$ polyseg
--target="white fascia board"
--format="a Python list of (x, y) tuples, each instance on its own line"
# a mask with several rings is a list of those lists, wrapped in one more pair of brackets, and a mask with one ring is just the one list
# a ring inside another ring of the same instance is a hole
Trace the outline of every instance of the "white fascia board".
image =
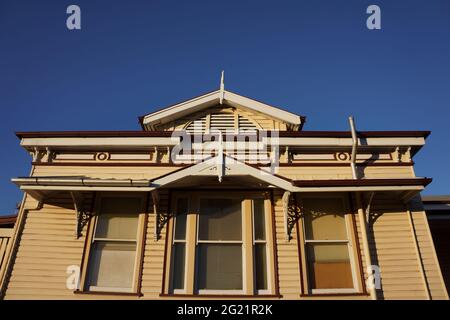
[(100, 191), (135, 192), (146, 192), (155, 190), (155, 187), (122, 187), (118, 186), (114, 187), (108, 186), (53, 186), (25, 185), (22, 185), (24, 186), (20, 186), (20, 189), (26, 192), (28, 190), (51, 191)]
[(210, 159), (207, 160), (199, 163), (184, 169), (176, 171), (167, 175), (163, 177), (152, 181), (152, 186), (158, 188), (177, 181), (183, 178), (191, 176), (208, 175), (217, 175), (217, 172), (208, 171), (204, 170), (216, 164), (209, 162), (212, 160)]
[(26, 138), (22, 139), (21, 144), (22, 147), (66, 147), (115, 147), (124, 148), (143, 147), (166, 146), (173, 146), (178, 144), (180, 140), (180, 137), (116, 137), (82, 138), (63, 137), (59, 138)]
[(102, 179), (82, 178), (48, 177), (25, 177), (23, 178), (15, 178), (11, 179), (12, 182), (21, 187), (37, 187), (33, 189), (39, 189), (39, 187), (72, 187), (76, 186), (91, 187), (101, 187), (105, 186), (110, 187), (150, 187), (150, 180), (142, 179), (135, 180), (133, 179)]
[(255, 100), (233, 93), (225, 90), (224, 97), (225, 102), (229, 101), (231, 105), (236, 105), (245, 109), (249, 109), (255, 111), (265, 114), (282, 121), (292, 124), (297, 125), (301, 125), (301, 117), (297, 115), (279, 108), (271, 106)]
[[(270, 172), (253, 167), (225, 155), (224, 160), (224, 165), (226, 168), (224, 175), (227, 176), (251, 176), (259, 180), (280, 188), (286, 190), (292, 190), (294, 187), (289, 181), (273, 175)], [(181, 179), (192, 176), (213, 176), (217, 175), (217, 170), (215, 170), (218, 162), (218, 156), (217, 156), (181, 170), (177, 171), (158, 179), (152, 181), (152, 185), (157, 188), (162, 187), (168, 184), (173, 183)]]
[[(143, 125), (154, 125), (168, 122), (183, 116), (206, 108), (220, 103), (220, 91), (218, 90), (211, 93), (198, 97), (144, 116), (143, 121)], [(280, 120), (297, 126), (301, 124), (301, 117), (295, 114), (263, 103), (225, 90), (224, 93), (224, 104), (234, 106), (259, 112)]]
[(143, 121), (143, 125), (151, 125), (155, 124), (164, 123), (180, 117), (186, 114), (193, 113), (206, 107), (214, 105), (215, 103), (219, 104), (220, 93), (219, 89), (216, 91), (212, 92), (192, 99), (172, 106), (150, 114), (144, 116)]
[(293, 187), (295, 188), (291, 191), (300, 193), (305, 192), (355, 192), (364, 191), (368, 192), (381, 191), (421, 191), (425, 188), (422, 186), (352, 186), (339, 186), (335, 187)]
[[(352, 147), (352, 138), (341, 138), (319, 137), (278, 137), (276, 138), (264, 137), (262, 141), (266, 144), (270, 144), (272, 138), (274, 144), (276, 143), (283, 146), (314, 147)], [(359, 147), (386, 147), (409, 146), (423, 146), (425, 143), (425, 139), (421, 137), (394, 137), (390, 138), (369, 138), (359, 139)]]

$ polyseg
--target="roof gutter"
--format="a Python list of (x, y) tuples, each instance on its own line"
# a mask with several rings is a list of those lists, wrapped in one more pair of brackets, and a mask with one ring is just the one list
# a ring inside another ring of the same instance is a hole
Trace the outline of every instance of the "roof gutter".
[(133, 179), (104, 179), (82, 178), (84, 177), (76, 178), (68, 178), (36, 177), (27, 177), (25, 178), (15, 178), (11, 179), (12, 182), (21, 187), (34, 186), (41, 186), (45, 187), (58, 186), (58, 187), (65, 186), (98, 187), (150, 187), (150, 180), (142, 179), (137, 180)]

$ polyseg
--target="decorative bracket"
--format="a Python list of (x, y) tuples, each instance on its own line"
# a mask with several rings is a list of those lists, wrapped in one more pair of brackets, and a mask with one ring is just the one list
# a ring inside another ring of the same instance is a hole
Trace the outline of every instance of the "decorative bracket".
[(44, 149), (40, 149), (36, 147), (35, 146), (31, 152), (30, 150), (30, 153), (32, 157), (32, 161), (35, 162), (50, 162), (52, 161), (54, 156), (54, 152), (47, 147)]
[(76, 213), (76, 225), (75, 238), (78, 239), (81, 235), (81, 233), (83, 229), (87, 224), (91, 217), (92, 217), (93, 213), (88, 211), (84, 210), (84, 199), (83, 195), (79, 192), (75, 192), (71, 191), (70, 193), (74, 206)]
[(293, 228), (296, 223), (301, 216), (301, 209), (297, 204), (294, 197), (291, 197), (291, 192), (285, 191), (282, 198), (283, 204), (283, 209), (285, 217), (285, 228), (286, 240), (289, 241), (292, 239), (291, 234)]
[(154, 234), (154, 241), (156, 241), (160, 239), (160, 234), (162, 230), (169, 220), (172, 214), (168, 213), (164, 213), (166, 214), (160, 212), (159, 209), (160, 196), (158, 191), (156, 190), (155, 190), (151, 192), (153, 205), (153, 211), (155, 215)]

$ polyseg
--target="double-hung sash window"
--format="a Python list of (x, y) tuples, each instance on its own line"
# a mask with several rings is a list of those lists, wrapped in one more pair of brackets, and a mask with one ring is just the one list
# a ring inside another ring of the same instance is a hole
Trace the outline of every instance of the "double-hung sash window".
[(102, 197), (100, 207), (95, 223), (90, 249), (90, 255), (88, 264), (86, 288), (91, 291), (133, 292), (135, 285), (137, 252), (138, 222), (142, 206), (141, 198)]
[(242, 208), (241, 199), (229, 198), (204, 198), (200, 200), (200, 212), (198, 222), (197, 245), (197, 279), (196, 283), (197, 289), (200, 293), (209, 291), (213, 292), (217, 290), (232, 290), (241, 291), (243, 288), (243, 266), (242, 262), (243, 254), (242, 250), (243, 246), (242, 237)]
[(181, 195), (175, 199), (175, 217), (173, 221), (171, 234), (172, 240), (171, 252), (170, 281), (168, 288), (170, 293), (205, 294), (269, 294), (273, 286), (269, 283), (273, 280), (268, 270), (273, 257), (268, 248), (272, 248), (268, 235), (270, 230), (267, 221), (266, 198), (246, 198), (240, 195), (198, 194), (193, 193), (189, 195)]
[(172, 243), (173, 249), (172, 263), (173, 267), (172, 272), (172, 286), (174, 292), (183, 292), (185, 285), (186, 280), (185, 279), (186, 250), (186, 230), (188, 207), (188, 198), (179, 198), (177, 202), (176, 209), (176, 216), (174, 226), (173, 239)]
[(269, 292), (268, 281), (268, 259), (266, 223), (266, 219), (264, 199), (254, 199), (252, 208), (253, 214), (253, 236), (254, 260), (255, 282), (255, 288), (258, 293), (265, 293)]
[(352, 245), (350, 230), (349, 216), (344, 198), (339, 197), (318, 197), (302, 198), (302, 205), (304, 213), (303, 223), (304, 229), (304, 244), (308, 283), (309, 290), (313, 293), (335, 293), (356, 292), (357, 282), (356, 271), (354, 259), (354, 251)]

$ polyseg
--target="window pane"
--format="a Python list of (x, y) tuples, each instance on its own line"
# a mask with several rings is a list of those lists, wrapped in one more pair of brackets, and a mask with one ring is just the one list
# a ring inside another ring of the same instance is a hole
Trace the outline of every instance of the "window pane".
[(309, 275), (310, 285), (312, 289), (330, 289), (353, 288), (352, 274), (347, 244), (313, 244), (307, 244)]
[(134, 272), (136, 246), (134, 243), (102, 242), (96, 242), (93, 246), (91, 259), (89, 265), (89, 284), (90, 286), (131, 289)]
[(241, 204), (241, 200), (235, 199), (201, 199), (200, 204), (199, 227), (199, 240), (236, 240), (238, 241), (242, 239), (242, 225)]
[(344, 216), (345, 212), (343, 205), (342, 199), (336, 198), (322, 199), (304, 199), (303, 204), (305, 215), (305, 223), (306, 239), (311, 240), (343, 240), (347, 239), (345, 220)]
[(101, 204), (101, 210), (98, 218), (95, 237), (98, 238), (121, 239), (136, 239), (138, 220), (138, 215), (141, 210), (141, 198), (103, 198)]
[(264, 200), (262, 199), (254, 199), (253, 202), (254, 220), (254, 224), (255, 240), (264, 240), (266, 239), (265, 230), (265, 217), (264, 204)]
[(172, 283), (173, 285), (173, 289), (184, 289), (185, 269), (185, 244), (183, 243), (176, 243), (173, 247), (173, 279)]
[(188, 199), (186, 198), (180, 198), (177, 202), (177, 208), (175, 222), (175, 239), (178, 240), (184, 240), (186, 237), (186, 220), (188, 208)]
[(198, 244), (198, 259), (197, 282), (198, 289), (223, 290), (242, 290), (242, 246), (239, 244), (228, 244), (224, 245), (220, 244)]
[(255, 258), (255, 269), (256, 289), (259, 290), (263, 290), (267, 289), (267, 264), (266, 249), (266, 245), (261, 243), (259, 244), (255, 244), (254, 250)]

